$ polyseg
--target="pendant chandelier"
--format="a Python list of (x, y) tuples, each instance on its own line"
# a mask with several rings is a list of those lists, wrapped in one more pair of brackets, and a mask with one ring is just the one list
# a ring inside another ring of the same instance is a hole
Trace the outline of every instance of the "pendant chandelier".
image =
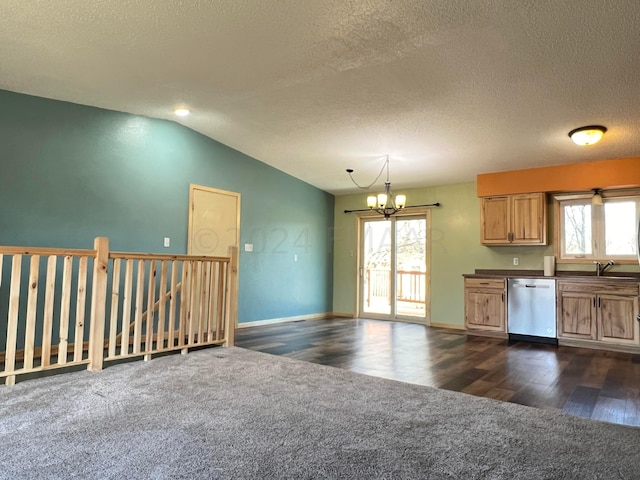
[(383, 192), (376, 195), (368, 195), (367, 202), (368, 209), (350, 210), (344, 210), (344, 213), (362, 212), (369, 211), (376, 212), (388, 219), (393, 215), (408, 208), (416, 208), (423, 207), (440, 206), (440, 203), (411, 206), (407, 207), (406, 202), (406, 195), (402, 194), (396, 195), (394, 200), (391, 185), (389, 171), (389, 166), (390, 160), (387, 154), (384, 165), (375, 180), (369, 185), (364, 187), (358, 184), (352, 176), (353, 169), (346, 170), (353, 183), (360, 189), (364, 190), (368, 190), (375, 184), (386, 169), (386, 180)]

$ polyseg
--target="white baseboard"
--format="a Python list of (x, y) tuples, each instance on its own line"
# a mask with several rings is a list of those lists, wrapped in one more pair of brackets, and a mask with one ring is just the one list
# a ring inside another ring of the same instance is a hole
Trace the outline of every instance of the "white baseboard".
[(320, 313), (296, 316), (277, 318), (256, 321), (248, 322), (244, 322), (238, 323), (237, 328), (243, 328), (275, 324), (291, 322), (304, 320), (325, 319), (330, 318), (334, 315), (330, 312), (326, 312), (324, 313)]

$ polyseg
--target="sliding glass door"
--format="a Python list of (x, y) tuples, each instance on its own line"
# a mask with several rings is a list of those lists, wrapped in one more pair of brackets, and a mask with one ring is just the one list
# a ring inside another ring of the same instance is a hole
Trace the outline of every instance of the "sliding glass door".
[(420, 215), (394, 216), (387, 220), (380, 218), (361, 218), (360, 273), (360, 313), (361, 317), (393, 320), (396, 319), (409, 320), (423, 323), (427, 320), (429, 279), (427, 242), (428, 234), (428, 212)]

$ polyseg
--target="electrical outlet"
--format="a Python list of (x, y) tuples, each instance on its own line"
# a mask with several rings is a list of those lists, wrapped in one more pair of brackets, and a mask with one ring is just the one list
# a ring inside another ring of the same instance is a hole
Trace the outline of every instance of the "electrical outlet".
[(164, 237), (164, 244), (163, 242), (164, 247), (169, 247), (170, 245), (170, 237)]
[(519, 264), (519, 259), (518, 257), (514, 257), (513, 260), (513, 264), (514, 266), (518, 266)]

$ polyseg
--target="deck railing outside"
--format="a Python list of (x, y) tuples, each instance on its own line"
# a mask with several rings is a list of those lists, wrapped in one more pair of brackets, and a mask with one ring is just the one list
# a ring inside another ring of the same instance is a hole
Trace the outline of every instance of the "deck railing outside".
[[(397, 270), (396, 281), (397, 301), (413, 303), (425, 303), (426, 299), (426, 272), (419, 271)], [(371, 306), (373, 299), (387, 299), (391, 305), (393, 294), (390, 287), (391, 269), (384, 269), (366, 268), (365, 273), (366, 298), (367, 306)]]
[(16, 375), (85, 364), (91, 370), (101, 370), (105, 361), (138, 356), (150, 359), (152, 354), (175, 350), (187, 352), (190, 347), (219, 344), (233, 345), (237, 310), (237, 249), (232, 247), (229, 257), (205, 257), (109, 252), (108, 238), (96, 238), (93, 250), (16, 247), (0, 247), (0, 326), (6, 325), (6, 329), (0, 333), (0, 378), (5, 377), (5, 385), (14, 385)]

